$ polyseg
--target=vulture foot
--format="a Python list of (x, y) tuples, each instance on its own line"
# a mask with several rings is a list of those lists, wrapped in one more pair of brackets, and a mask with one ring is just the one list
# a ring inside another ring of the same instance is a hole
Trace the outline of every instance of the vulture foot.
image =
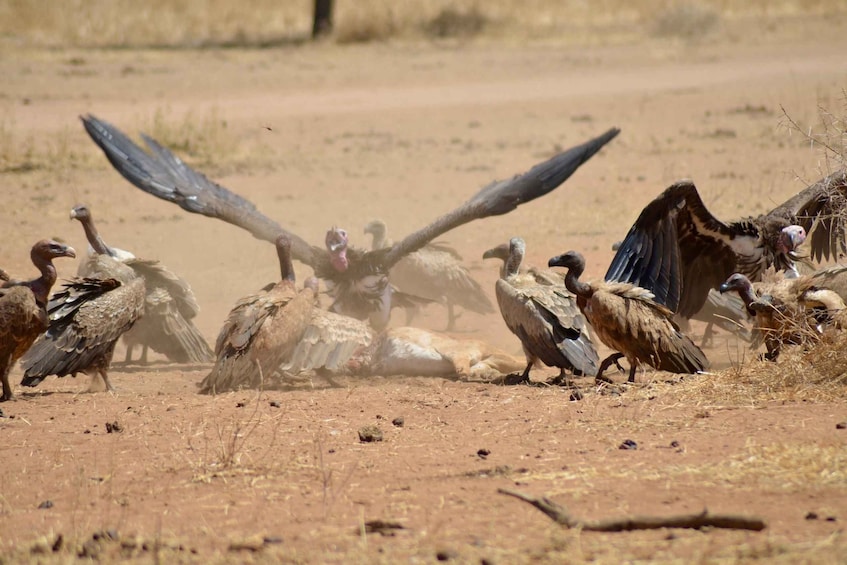
[[(623, 353), (618, 352), (612, 354), (605, 359), (604, 359), (599, 368), (595, 380), (595, 384), (602, 384), (600, 383), (611, 384), (615, 383), (611, 379), (603, 375), (604, 371), (610, 367), (614, 363), (621, 373), (625, 372), (622, 366), (620, 365), (619, 360), (624, 357)], [(634, 373), (634, 368), (630, 371), (630, 376), (633, 377)]]
[(512, 373), (503, 376), (500, 380), (498, 384), (505, 386), (513, 386), (523, 384), (530, 384), (528, 373)]
[(108, 376), (105, 371), (100, 371), (92, 376), (91, 381), (88, 389), (86, 391), (87, 393), (110, 392), (114, 392), (114, 389), (109, 381)]

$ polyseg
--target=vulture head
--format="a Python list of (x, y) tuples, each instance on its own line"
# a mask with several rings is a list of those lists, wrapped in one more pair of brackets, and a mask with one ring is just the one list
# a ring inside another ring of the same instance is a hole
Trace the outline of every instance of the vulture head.
[(493, 258), (502, 260), (505, 264), (509, 257), (509, 243), (504, 243), (492, 248), (485, 251), (482, 256), (483, 259), (489, 259)]
[(720, 285), (719, 290), (721, 294), (731, 291), (736, 291), (742, 299), (748, 311), (751, 315), (755, 315), (755, 312), (751, 305), (756, 300), (751, 282), (748, 277), (740, 273), (734, 273), (722, 284)]
[(347, 270), (348, 266), (348, 262), (346, 254), (348, 245), (348, 236), (346, 230), (334, 227), (327, 231), (325, 242), (326, 247), (330, 255), (330, 259), (333, 266), (336, 270), (343, 272)]
[(777, 245), (778, 247), (778, 251), (785, 254), (795, 251), (805, 240), (807, 235), (805, 230), (802, 226), (796, 225), (789, 225), (781, 230)]
[(31, 250), (31, 258), (34, 264), (39, 265), (58, 257), (67, 257), (76, 258), (75, 250), (71, 247), (52, 240), (41, 240), (34, 245)]
[(578, 251), (569, 251), (561, 255), (549, 259), (548, 263), (548, 267), (560, 267), (567, 268), (575, 272), (577, 276), (581, 275), (585, 267), (585, 259)]
[(75, 219), (79, 221), (84, 224), (87, 222), (91, 221), (91, 214), (89, 208), (84, 204), (77, 204), (70, 212), (70, 219)]
[(369, 234), (373, 236), (374, 248), (378, 247), (385, 239), (387, 231), (386, 225), (384, 221), (378, 219), (370, 221), (365, 227), (364, 230), (364, 234)]

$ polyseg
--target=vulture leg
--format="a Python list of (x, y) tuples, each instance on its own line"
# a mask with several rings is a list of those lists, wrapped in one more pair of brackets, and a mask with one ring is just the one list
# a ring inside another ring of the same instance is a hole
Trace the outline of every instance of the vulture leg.
[[(609, 384), (613, 384), (613, 382), (610, 378), (603, 376), (603, 372), (614, 363), (622, 372), (623, 370), (618, 361), (625, 356), (623, 353), (617, 352), (610, 355), (605, 359), (604, 359), (599, 368), (595, 379), (595, 383), (599, 383), (601, 382)], [(630, 377), (634, 379), (634, 369), (631, 369)]]
[[(575, 384), (572, 379), (569, 378), (564, 368), (560, 368), (560, 373), (555, 377), (549, 380), (547, 384), (554, 386), (560, 386), (568, 388), (575, 388)], [(582, 376), (580, 371), (580, 375), (577, 375), (578, 370), (574, 370), (574, 376)]]
[(139, 362), (144, 365), (148, 364), (148, 346), (146, 343), (142, 344), (142, 351), (141, 356)]
[(3, 393), (1, 398), (0, 396), (0, 401), (12, 400), (13, 396), (12, 390), (8, 378), (12, 363), (12, 354), (9, 354), (6, 359), (3, 360), (2, 377), (2, 385)]
[(412, 326), (413, 320), (417, 317), (420, 312), (420, 306), (415, 305), (409, 307), (405, 309), (406, 315), (406, 319), (405, 326)]
[(132, 359), (132, 353), (134, 346), (135, 345), (128, 344), (126, 348), (126, 353), (124, 363), (126, 364), (130, 364)]
[(637, 363), (632, 363), (630, 369), (628, 379), (628, 383), (634, 383), (635, 381), (635, 375), (637, 367)]
[(509, 386), (528, 383), (530, 382), (529, 373), (532, 366), (534, 364), (534, 360), (529, 360), (527, 365), (524, 371), (520, 375), (516, 373), (505, 375), (503, 379), (503, 384)]
[(701, 348), (709, 347), (713, 344), (714, 328), (714, 323), (710, 321), (705, 328), (703, 336), (700, 345)]
[(447, 326), (445, 331), (455, 331), (455, 326), (456, 321), (460, 316), (462, 314), (456, 314), (454, 308), (454, 304), (448, 300), (447, 305), (448, 321)]

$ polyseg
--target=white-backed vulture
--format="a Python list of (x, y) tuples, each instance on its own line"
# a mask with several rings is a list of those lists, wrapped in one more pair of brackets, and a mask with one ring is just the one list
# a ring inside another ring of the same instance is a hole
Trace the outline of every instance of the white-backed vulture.
[[(199, 312), (199, 306), (189, 284), (158, 261), (135, 258), (131, 253), (108, 246), (97, 231), (90, 209), (81, 203), (71, 210), (70, 217), (79, 221), (82, 225), (93, 254), (106, 254), (130, 267), (144, 281), (146, 295), (144, 316), (122, 337), (127, 347), (125, 361), (130, 363), (135, 345), (141, 345), (140, 363), (147, 363), (148, 348), (164, 355), (171, 361), (181, 363), (202, 363), (214, 360), (214, 354), (192, 320)], [(91, 275), (92, 263), (81, 261), (78, 275), (84, 277)]]
[(50, 321), (48, 329), (33, 345), (21, 360), (24, 376), (21, 385), (35, 387), (49, 375), (66, 376), (82, 372), (92, 376), (89, 393), (113, 389), (107, 376), (117, 340), (132, 327), (144, 312), (145, 292), (144, 281), (129, 267), (105, 254), (98, 254), (89, 259), (92, 264), (89, 277), (66, 282), (50, 299), (47, 309)]
[(522, 204), (548, 193), (564, 182), (583, 164), (619, 133), (617, 127), (538, 164), (524, 174), (486, 186), (457, 208), (387, 248), (373, 251), (366, 251), (349, 247), (347, 231), (337, 228), (329, 229), (322, 246), (311, 245), (264, 215), (250, 202), (196, 172), (155, 140), (142, 135), (149, 152), (143, 150), (118, 129), (104, 121), (90, 115), (82, 117), (84, 127), (112, 164), (128, 181), (144, 191), (177, 204), (187, 211), (217, 218), (247, 230), (257, 238), (272, 242), (282, 233), (291, 239), (292, 257), (312, 267), (317, 277), (324, 280), (335, 301), (331, 307), (333, 311), (369, 321), (378, 330), (387, 326), (391, 305), (391, 287), (388, 281), (388, 272), (400, 259), (450, 230), (474, 220), (508, 213)]
[(694, 373), (706, 370), (708, 362), (703, 352), (679, 328), (673, 320), (673, 311), (654, 301), (652, 293), (646, 289), (627, 283), (605, 281), (601, 282), (585, 282), (578, 279), (584, 273), (585, 261), (581, 253), (570, 251), (562, 255), (551, 258), (548, 263), (548, 267), (563, 267), (568, 269), (564, 280), (568, 290), (576, 295), (577, 303), (599, 339), (615, 352), (602, 362), (596, 376), (596, 380), (603, 380), (603, 372), (613, 363), (625, 356), (630, 364), (629, 382), (634, 382), (636, 369), (640, 363), (645, 363), (657, 369), (677, 373)]
[[(430, 242), (422, 248), (403, 257), (391, 268), (390, 275), (392, 284), (405, 293), (434, 301), (445, 305), (448, 315), (446, 331), (453, 331), (458, 316), (455, 311), (456, 306), (480, 314), (489, 314), (494, 312), (493, 305), (481, 286), (461, 263), (461, 257), (451, 246), (438, 242)], [(387, 237), (387, 226), (382, 220), (372, 220), (365, 228), (365, 233), (373, 235), (371, 250), (376, 250), (391, 247), (392, 243)], [(406, 325), (410, 324), (418, 310), (407, 310)]]
[(765, 280), (754, 284), (742, 273), (734, 273), (719, 287), (722, 293), (736, 291), (755, 320), (755, 331), (759, 332), (765, 342), (766, 352), (764, 358), (772, 361), (777, 359), (783, 345), (799, 345), (817, 340), (820, 335), (820, 327), (840, 314), (845, 310), (844, 302), (836, 292), (817, 286), (815, 276), (785, 277), (780, 274), (770, 273), (765, 275)]
[(689, 181), (676, 182), (645, 207), (620, 246), (605, 276), (606, 281), (630, 282), (654, 292), (655, 300), (688, 319), (701, 309), (710, 289), (719, 287), (732, 273), (739, 272), (756, 282), (767, 268), (774, 267), (777, 271), (795, 270), (796, 249), (810, 231), (811, 257), (816, 260), (837, 256), (845, 250), (845, 227), (847, 195), (847, 173), (842, 170), (815, 183), (766, 214), (728, 223), (715, 218), (704, 205), (693, 183)]
[(215, 352), (217, 357), (214, 367), (200, 384), (200, 393), (213, 394), (241, 388), (260, 388), (265, 378), (270, 378), (277, 369), (290, 358), (310, 319), (316, 298), (314, 289), (308, 286), (299, 291), (295, 286), (295, 278), (291, 257), (291, 243), (287, 236), (282, 235), (277, 238), (276, 247), (280, 268), (281, 280), (269, 289), (240, 299), (230, 312), (217, 338)]
[[(519, 272), (525, 253), (525, 241), (519, 237), (513, 237), (509, 243), (509, 253), (495, 287), (496, 296), (502, 317), (510, 331), (519, 338), (526, 358), (526, 366), (520, 378), (521, 382), (529, 382), (529, 373), (532, 367), (540, 361), (549, 366), (560, 368), (562, 375), (566, 369), (577, 375), (595, 376), (597, 372), (599, 358), (591, 339), (586, 319), (580, 312), (573, 294), (561, 284), (547, 284), (550, 280), (539, 283), (536, 274)], [(483, 258), (498, 257), (498, 247), (484, 252)]]
[(73, 248), (51, 240), (40, 240), (31, 249), (30, 256), (33, 263), (40, 273), (40, 277), (27, 281), (12, 281), (4, 271), (4, 283), (0, 289), (0, 379), (2, 379), (2, 395), (0, 401), (7, 401), (14, 397), (9, 381), (9, 372), (16, 361), (23, 356), (36, 340), (48, 327), (47, 303), (50, 291), (57, 278), (57, 272), (51, 260), (60, 257), (75, 257), (75, 252)]

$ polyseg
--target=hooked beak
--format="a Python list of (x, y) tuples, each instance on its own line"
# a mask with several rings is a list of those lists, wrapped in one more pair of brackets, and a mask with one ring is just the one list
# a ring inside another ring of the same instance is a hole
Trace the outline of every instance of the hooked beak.
[(75, 250), (71, 247), (67, 245), (64, 251), (64, 256), (72, 258), (76, 258), (76, 254)]

